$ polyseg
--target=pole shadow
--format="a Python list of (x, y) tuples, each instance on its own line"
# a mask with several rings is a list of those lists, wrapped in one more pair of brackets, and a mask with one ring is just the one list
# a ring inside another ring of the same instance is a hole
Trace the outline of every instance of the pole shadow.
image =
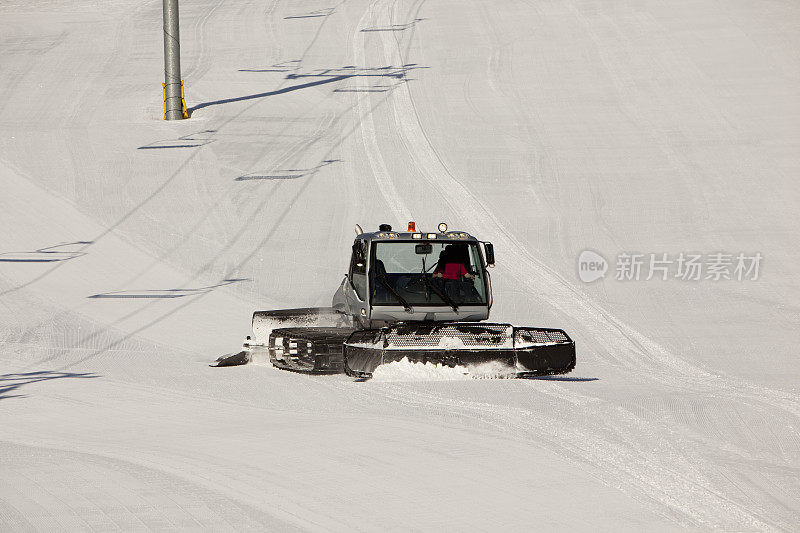
[[(188, 113), (190, 117), (194, 111), (211, 106), (256, 99), (283, 94), (294, 91), (343, 80), (350, 76), (339, 76), (326, 79), (309, 82), (272, 91), (265, 92), (244, 96), (201, 103), (188, 109)], [(286, 77), (292, 79), (293, 74)]]
[[(351, 65), (340, 68), (328, 68), (300, 74), (292, 73), (286, 75), (286, 79), (297, 80), (308, 78), (320, 78), (315, 80), (275, 90), (243, 96), (212, 101), (198, 104), (188, 109), (188, 113), (191, 117), (193, 112), (211, 106), (244, 101), (279, 95), (299, 90), (336, 82), (355, 77), (387, 77), (399, 79), (405, 79), (408, 71), (415, 69), (428, 68), (411, 63), (397, 67), (391, 66), (368, 68), (360, 68)], [(164, 147), (185, 147), (183, 146), (162, 146)], [(161, 146), (152, 146), (156, 148)]]
[(15, 373), (0, 375), (0, 400), (17, 397), (23, 397), (26, 395), (20, 394), (9, 394), (27, 385), (39, 382), (67, 378), (78, 378), (82, 379), (102, 377), (93, 373), (76, 373), (52, 371), (35, 371), (37, 372)]
[(86, 297), (93, 299), (104, 299), (108, 298), (121, 299), (166, 299), (179, 298), (207, 293), (217, 288), (239, 282), (246, 281), (252, 281), (248, 278), (231, 278), (214, 285), (204, 287), (185, 289), (138, 290), (132, 290), (116, 291), (96, 294)]
[(75, 250), (68, 250), (65, 248), (74, 247), (84, 247), (93, 243), (93, 241), (74, 241), (76, 242), (66, 243), (38, 249), (33, 251), (25, 252), (9, 252), (0, 254), (0, 262), (27, 263), (49, 263), (65, 261), (86, 255), (86, 252)]

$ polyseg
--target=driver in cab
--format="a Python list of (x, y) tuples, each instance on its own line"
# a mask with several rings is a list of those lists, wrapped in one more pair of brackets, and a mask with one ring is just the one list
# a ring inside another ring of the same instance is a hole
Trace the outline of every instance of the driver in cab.
[(465, 260), (469, 256), (465, 246), (461, 248), (451, 244), (446, 246), (441, 253), (437, 266), (433, 274), (433, 278), (441, 278), (444, 280), (450, 280), (473, 279), (474, 277), (467, 269), (465, 265)]

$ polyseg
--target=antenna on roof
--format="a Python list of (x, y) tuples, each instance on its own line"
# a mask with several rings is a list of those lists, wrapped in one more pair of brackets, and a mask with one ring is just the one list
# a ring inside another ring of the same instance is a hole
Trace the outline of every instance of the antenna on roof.
[(363, 231), (360, 225), (358, 224), (355, 225), (355, 229), (356, 235), (364, 234), (363, 233)]

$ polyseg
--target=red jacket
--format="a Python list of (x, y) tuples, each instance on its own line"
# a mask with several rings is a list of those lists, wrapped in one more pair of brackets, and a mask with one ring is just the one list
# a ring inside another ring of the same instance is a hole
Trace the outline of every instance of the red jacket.
[(442, 278), (450, 280), (459, 280), (463, 276), (467, 274), (468, 272), (462, 263), (447, 263), (442, 274)]

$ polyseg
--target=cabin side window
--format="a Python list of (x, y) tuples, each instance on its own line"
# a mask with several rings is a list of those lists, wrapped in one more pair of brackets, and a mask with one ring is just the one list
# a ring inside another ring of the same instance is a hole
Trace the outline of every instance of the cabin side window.
[(356, 240), (353, 245), (353, 249), (349, 275), (350, 282), (361, 301), (365, 300), (367, 289), (366, 266), (366, 247), (364, 242), (360, 240)]

